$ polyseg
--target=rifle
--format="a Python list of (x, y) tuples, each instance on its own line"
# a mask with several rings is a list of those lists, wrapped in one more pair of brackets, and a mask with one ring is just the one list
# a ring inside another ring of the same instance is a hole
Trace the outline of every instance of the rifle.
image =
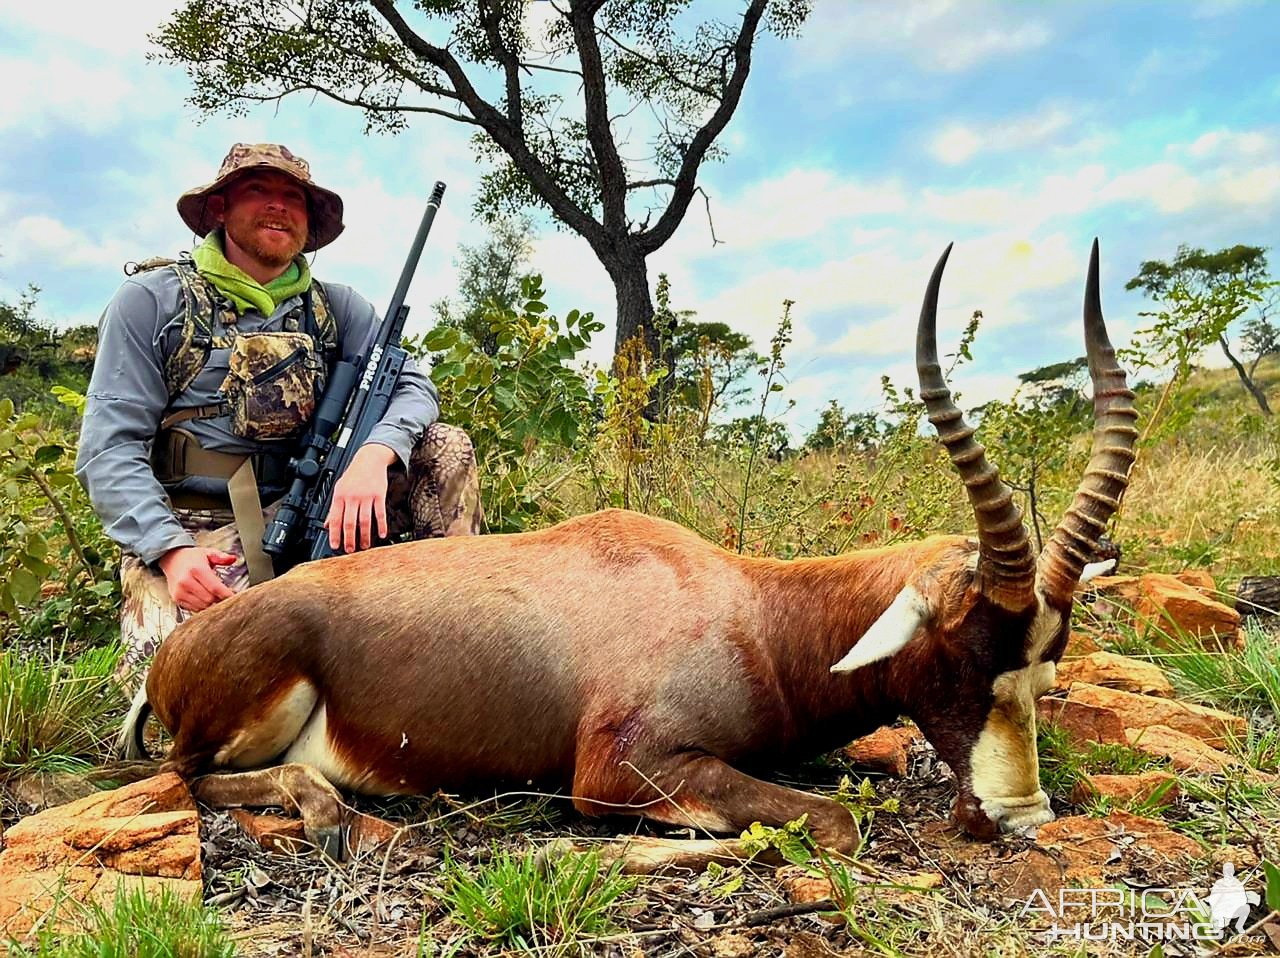
[(262, 546), (279, 573), (300, 562), (336, 555), (323, 524), (330, 508), (334, 483), (348, 466), (358, 449), (385, 413), (408, 353), (398, 345), (410, 307), (403, 303), (445, 189), (445, 183), (436, 182), (389, 307), (365, 357), (336, 363), (298, 453), (289, 463), (293, 481), (263, 537)]

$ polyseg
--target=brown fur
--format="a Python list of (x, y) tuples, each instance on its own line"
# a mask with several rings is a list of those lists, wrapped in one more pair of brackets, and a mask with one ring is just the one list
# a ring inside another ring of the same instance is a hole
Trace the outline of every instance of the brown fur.
[[(784, 561), (732, 555), (671, 522), (613, 509), (528, 534), (419, 541), (312, 563), (225, 601), (180, 626), (158, 653), (146, 689), (157, 715), (175, 737), (170, 763), (187, 776), (214, 771), (213, 756), (301, 680), (313, 685), (327, 711), (329, 742), (369, 792), (386, 794), (533, 782), (572, 787), (576, 805), (586, 813), (625, 811), (714, 829), (743, 828), (757, 820), (777, 825), (806, 813), (820, 840), (850, 848), (857, 838), (851, 817), (835, 803), (748, 777), (737, 770), (820, 752), (904, 714), (913, 717), (956, 771), (964, 807), (968, 752), (989, 711), (993, 675), (1020, 666), (1020, 640), (1002, 644), (992, 630), (1022, 625), (984, 603), (970, 585), (973, 541), (953, 536), (829, 558)], [(829, 672), (909, 581), (949, 616), (945, 629), (927, 629), (898, 654), (847, 675)]]

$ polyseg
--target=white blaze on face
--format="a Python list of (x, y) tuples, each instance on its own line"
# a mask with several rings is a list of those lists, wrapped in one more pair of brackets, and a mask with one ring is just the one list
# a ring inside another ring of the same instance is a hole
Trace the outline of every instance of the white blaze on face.
[(983, 812), (1008, 831), (1045, 823), (1053, 818), (1047, 795), (1040, 789), (1035, 728), (1035, 701), (1053, 686), (1056, 674), (1056, 664), (1042, 659), (1061, 629), (1062, 616), (1042, 603), (1028, 635), (1027, 652), (1030, 665), (999, 675), (993, 683), (994, 703), (971, 754), (971, 786)]

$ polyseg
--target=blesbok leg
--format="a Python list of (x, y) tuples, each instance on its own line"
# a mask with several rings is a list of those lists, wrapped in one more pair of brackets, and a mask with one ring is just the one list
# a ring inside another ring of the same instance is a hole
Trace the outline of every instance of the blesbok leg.
[(739, 832), (758, 822), (776, 828), (807, 815), (807, 824), (815, 842), (844, 854), (854, 854), (860, 842), (859, 829), (850, 812), (835, 801), (753, 778), (716, 757), (703, 753), (682, 753), (654, 761), (608, 759), (606, 764), (587, 756), (580, 756), (575, 774), (573, 793), (574, 806), (587, 815), (630, 814), (716, 833)]
[(248, 772), (211, 774), (197, 779), (192, 783), (192, 792), (199, 801), (216, 808), (279, 806), (302, 817), (306, 839), (337, 861), (343, 858), (344, 805), (338, 790), (311, 766), (297, 762)]

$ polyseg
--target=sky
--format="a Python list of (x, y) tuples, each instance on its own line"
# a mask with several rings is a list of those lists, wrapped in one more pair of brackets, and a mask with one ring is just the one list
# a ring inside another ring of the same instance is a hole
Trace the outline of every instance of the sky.
[[(878, 409), (881, 375), (912, 384), (914, 328), (929, 271), (947, 242), (956, 242), (940, 297), (939, 343), (945, 353), (976, 308), (985, 316), (969, 362), (952, 377), (967, 406), (1011, 395), (1020, 372), (1081, 355), (1080, 305), (1090, 242), (1101, 241), (1103, 305), (1117, 345), (1126, 342), (1152, 304), (1124, 287), (1145, 259), (1170, 259), (1180, 243), (1214, 249), (1241, 243), (1274, 249), (1280, 230), (1280, 2), (1217, 0), (1028, 3), (975, 0), (818, 0), (799, 38), (761, 37), (740, 107), (719, 141), (728, 155), (698, 175), (711, 211), (696, 201), (672, 240), (649, 259), (650, 282), (669, 275), (673, 308), (744, 331), (764, 353), (788, 299), (792, 300), (793, 340), (786, 353), (786, 389), (771, 408), (801, 440), (832, 398), (849, 411)], [(192, 86), (183, 69), (148, 61), (149, 37), (175, 7), (169, 0), (102, 2), (0, 0), (0, 298), (12, 302), (30, 283), (40, 287), (38, 315), (62, 327), (95, 321), (121, 281), (123, 263), (192, 247), (173, 205), (181, 192), (210, 181), (231, 142), (281, 141), (310, 161), (316, 180), (344, 196), (347, 228), (312, 264), (317, 276), (350, 284), (384, 309), (433, 182), (443, 179), (449, 189), (410, 294), (409, 334), (431, 326), (431, 303), (454, 292), (458, 246), (486, 238), (471, 210), (482, 172), (464, 124), (423, 115), (397, 136), (365, 134), (358, 110), (299, 95), (240, 117), (204, 116), (186, 102)], [(585, 242), (541, 220), (531, 266), (543, 274), (552, 311), (591, 310), (607, 324), (591, 357), (607, 364), (613, 341), (614, 290)], [(690, 14), (732, 16), (740, 5), (729, 0), (694, 0)], [(627, 140), (640, 153), (644, 121), (637, 118)]]

